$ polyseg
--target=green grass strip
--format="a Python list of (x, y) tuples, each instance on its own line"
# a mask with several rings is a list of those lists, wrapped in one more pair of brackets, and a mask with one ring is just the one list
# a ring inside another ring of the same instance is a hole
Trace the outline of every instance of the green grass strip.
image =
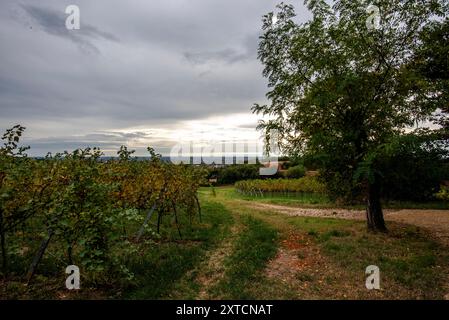
[(224, 278), (218, 285), (216, 289), (220, 292), (223, 298), (232, 299), (253, 299), (258, 298), (252, 293), (259, 283), (264, 280), (262, 272), (269, 260), (274, 257), (277, 251), (278, 241), (278, 234), (276, 230), (262, 221), (249, 216), (245, 216), (242, 221), (246, 229), (242, 232), (235, 244), (233, 252), (226, 261), (226, 270)]

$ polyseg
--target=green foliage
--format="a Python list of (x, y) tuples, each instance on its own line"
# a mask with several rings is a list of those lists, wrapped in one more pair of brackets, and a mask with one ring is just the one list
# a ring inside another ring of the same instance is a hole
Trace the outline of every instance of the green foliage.
[(126, 146), (121, 146), (119, 151), (117, 153), (118, 156), (121, 161), (126, 161), (130, 160), (132, 155), (135, 151), (136, 150), (131, 150), (130, 152)]
[(248, 289), (251, 284), (260, 278), (260, 272), (268, 261), (275, 256), (277, 249), (277, 241), (278, 235), (277, 231), (263, 221), (247, 216), (243, 222), (246, 229), (236, 241), (234, 250), (231, 256), (227, 259), (226, 264), (228, 267), (225, 273), (224, 279), (220, 282), (215, 290), (219, 291), (221, 296), (232, 299), (254, 299), (254, 297)]
[(306, 170), (304, 166), (302, 165), (296, 165), (298, 166), (290, 167), (287, 171), (287, 177), (291, 179), (296, 179), (301, 178), (305, 176)]
[(421, 82), (426, 85), (428, 89), (434, 91), (433, 98), (423, 102), (436, 106), (442, 110), (435, 117), (435, 122), (443, 126), (447, 135), (449, 128), (449, 122), (448, 118), (449, 108), (449, 65), (448, 61), (449, 51), (449, 19), (446, 15), (446, 19), (439, 21), (433, 21), (421, 31), (421, 39), (422, 45), (416, 53), (413, 62), (410, 66), (411, 69), (414, 69), (417, 75), (425, 79)]
[(40, 201), (36, 196), (40, 195), (44, 192), (46, 183), (39, 177), (35, 180), (30, 173), (36, 168), (35, 164), (28, 160), (24, 151), (28, 149), (27, 147), (19, 147), (18, 144), (23, 132), (26, 129), (18, 124), (12, 128), (7, 130), (2, 137), (3, 145), (0, 149), (0, 241), (1, 245), (0, 247), (2, 262), (2, 272), (6, 274), (8, 265), (7, 236), (14, 231), (32, 216), (36, 214)]
[(399, 137), (392, 141), (381, 149), (377, 157), (376, 169), (382, 174), (382, 194), (385, 199), (394, 200), (407, 200), (420, 201), (433, 200), (434, 194), (438, 191), (441, 181), (449, 179), (449, 173), (447, 161), (448, 152), (449, 152), (447, 141), (443, 140), (437, 135), (430, 134), (422, 130)]
[(2, 157), (9, 156), (16, 157), (25, 156), (27, 155), (23, 152), (30, 148), (22, 146), (21, 147), (17, 146), (22, 135), (25, 130), (25, 127), (18, 125), (16, 125), (10, 129), (7, 129), (2, 137), (3, 143), (3, 147), (0, 148), (0, 154)]
[[(158, 232), (165, 217), (170, 217), (181, 235), (180, 221), (192, 223), (192, 219), (201, 213), (196, 193), (200, 185), (204, 180), (204, 171), (188, 166), (163, 163), (153, 149), (148, 148), (152, 160), (146, 161), (134, 161), (130, 156), (134, 153), (125, 147), (121, 147), (118, 160), (101, 161), (102, 152), (96, 148), (87, 148), (48, 156), (42, 160), (28, 158), (24, 152), (26, 148), (17, 146), (24, 128), (17, 125), (3, 136), (4, 146), (0, 150), (0, 229), (3, 272), (8, 273), (7, 260), (17, 261), (19, 253), (15, 248), (29, 247), (31, 243), (49, 238), (49, 246), (45, 247), (47, 254), (56, 255), (67, 264), (78, 264), (84, 271), (84, 277), (93, 281), (103, 281), (112, 269), (130, 280), (133, 276), (114, 254), (114, 249), (126, 242), (129, 250), (133, 250), (137, 230), (142, 229), (144, 233), (144, 241), (157, 237), (152, 227), (142, 224), (151, 208), (155, 208)], [(26, 258), (30, 264), (34, 255), (32, 251)]]
[(449, 13), (447, 1), (438, 0), (418, 2), (401, 0), (383, 1), (378, 2), (381, 14), (381, 24), (379, 30), (370, 30), (366, 25), (367, 18), (366, 3), (343, 0), (333, 1), (333, 6), (324, 0), (312, 1), (305, 1), (313, 16), (310, 21), (299, 24), (294, 21), (295, 13), (292, 5), (282, 4), (278, 6), (278, 22), (272, 24), (272, 12), (263, 17), (263, 33), (259, 46), (259, 57), (264, 66), (263, 76), (267, 77), (270, 90), (267, 94), (270, 104), (253, 106), (254, 113), (270, 117), (269, 121), (261, 121), (259, 128), (268, 132), (273, 129), (278, 130), (282, 150), (290, 155), (312, 156), (317, 159), (329, 191), (335, 197), (342, 197), (350, 200), (360, 196), (373, 197), (379, 192), (368, 193), (367, 185), (378, 186), (382, 176), (377, 167), (369, 167), (377, 163), (375, 157), (377, 149), (419, 121), (430, 120), (437, 107), (436, 103), (428, 103), (437, 92), (428, 79), (421, 77), (413, 66), (416, 56), (422, 47), (422, 30), (429, 26), (435, 18), (443, 17)]
[(202, 204), (202, 209), (206, 213), (204, 217), (203, 224), (192, 230), (187, 230), (183, 235), (185, 241), (178, 241), (170, 243), (163, 243), (146, 250), (144, 248), (140, 248), (137, 253), (132, 252), (123, 254), (120, 257), (122, 264), (126, 265), (135, 277), (132, 283), (127, 283), (124, 298), (135, 299), (173, 299), (173, 295), (185, 297), (189, 286), (194, 286), (196, 273), (191, 273), (193, 278), (189, 280), (185, 287), (181, 289), (176, 287), (182, 277), (186, 276), (186, 273), (201, 263), (207, 250), (215, 247), (220, 240), (229, 235), (229, 227), (234, 223), (233, 218), (230, 213), (223, 205), (213, 202), (204, 201)]
[(265, 193), (274, 193), (278, 192), (289, 193), (325, 193), (326, 189), (324, 185), (318, 181), (318, 179), (314, 177), (305, 177), (298, 179), (278, 179), (256, 180), (250, 180), (237, 182), (235, 186), (238, 191), (245, 194), (252, 194), (257, 195)]
[(440, 191), (436, 194), (436, 198), (441, 200), (444, 201), (449, 201), (449, 187), (447, 186), (441, 186), (441, 187)]
[(255, 179), (259, 178), (259, 170), (260, 166), (258, 165), (240, 164), (242, 165), (234, 165), (226, 166), (221, 168), (217, 168), (209, 169), (209, 178), (217, 178), (217, 185), (223, 185), (232, 184), (238, 181), (251, 179)]

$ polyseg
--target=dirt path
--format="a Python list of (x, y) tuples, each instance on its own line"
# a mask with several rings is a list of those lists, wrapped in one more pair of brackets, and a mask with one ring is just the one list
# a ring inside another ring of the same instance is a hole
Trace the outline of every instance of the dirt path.
[(210, 252), (205, 262), (199, 269), (199, 273), (197, 276), (196, 281), (200, 284), (200, 288), (197, 299), (201, 300), (210, 299), (218, 299), (210, 291), (224, 276), (225, 271), (224, 260), (230, 255), (232, 251), (233, 244), (240, 231), (238, 224), (234, 224), (229, 230), (229, 234), (217, 248)]
[(350, 219), (353, 220), (361, 220), (365, 218), (365, 211), (350, 210), (344, 209), (332, 209), (310, 208), (301, 208), (270, 204), (253, 202), (248, 202), (244, 204), (254, 209), (269, 211), (273, 211), (291, 216), (303, 216), (307, 217), (328, 218)]
[[(424, 210), (412, 209), (394, 210), (388, 209), (384, 211), (386, 221), (394, 221), (413, 225), (424, 228), (430, 231), (445, 245), (449, 246), (449, 210)], [(255, 209), (264, 210), (268, 210), (292, 216), (299, 216), (325, 218), (332, 218), (358, 220), (365, 220), (365, 210), (334, 209), (300, 208), (290, 207), (286, 206), (252, 202), (245, 204)]]

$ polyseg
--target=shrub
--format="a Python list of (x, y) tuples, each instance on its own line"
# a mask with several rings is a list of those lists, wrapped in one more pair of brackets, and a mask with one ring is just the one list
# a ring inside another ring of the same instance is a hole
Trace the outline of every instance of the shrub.
[(219, 185), (233, 184), (238, 181), (253, 179), (259, 178), (259, 165), (240, 164), (242, 165), (234, 165), (226, 166), (222, 168), (214, 168), (209, 170), (209, 178), (216, 178)]
[(417, 136), (410, 134), (401, 137), (391, 143), (388, 147), (387, 153), (380, 158), (378, 169), (382, 174), (382, 194), (384, 198), (394, 200), (403, 200), (424, 201), (433, 199), (435, 194), (439, 189), (440, 183), (448, 178), (449, 173), (447, 161), (447, 144), (443, 145), (433, 137)]
[(241, 181), (236, 183), (235, 186), (238, 191), (245, 193), (256, 193), (274, 192), (272, 193), (281, 192), (306, 193), (325, 193), (326, 191), (325, 186), (315, 177), (304, 177), (299, 179), (283, 179), (251, 180)]
[(296, 179), (301, 178), (305, 176), (306, 171), (305, 167), (301, 165), (296, 165), (298, 166), (290, 167), (287, 171), (287, 178), (292, 179)]
[(439, 192), (435, 195), (437, 199), (444, 201), (449, 201), (449, 187), (447, 186), (441, 186), (441, 188)]

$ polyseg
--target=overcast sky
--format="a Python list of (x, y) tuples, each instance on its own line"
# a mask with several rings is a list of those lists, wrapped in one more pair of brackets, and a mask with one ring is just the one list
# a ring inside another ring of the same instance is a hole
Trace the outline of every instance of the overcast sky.
[[(31, 1), (1, 0), (0, 5), (0, 131), (19, 123), (27, 127), (25, 143), (33, 147), (29, 153), (34, 156), (88, 146), (99, 146), (108, 154), (114, 154), (121, 144), (126, 144), (142, 153), (146, 145), (156, 146), (162, 152), (181, 140), (256, 139), (259, 135), (255, 130), (257, 119), (250, 111), (251, 104), (265, 102), (266, 80), (261, 75), (262, 67), (257, 58), (257, 48), (262, 16), (273, 10), (280, 1), (264, 0), (89, 0), (74, 1), (48, 0)], [(66, 6), (76, 4), (81, 10), (81, 30), (66, 30)], [(300, 21), (305, 21), (309, 16), (300, 0), (294, 3)]]

